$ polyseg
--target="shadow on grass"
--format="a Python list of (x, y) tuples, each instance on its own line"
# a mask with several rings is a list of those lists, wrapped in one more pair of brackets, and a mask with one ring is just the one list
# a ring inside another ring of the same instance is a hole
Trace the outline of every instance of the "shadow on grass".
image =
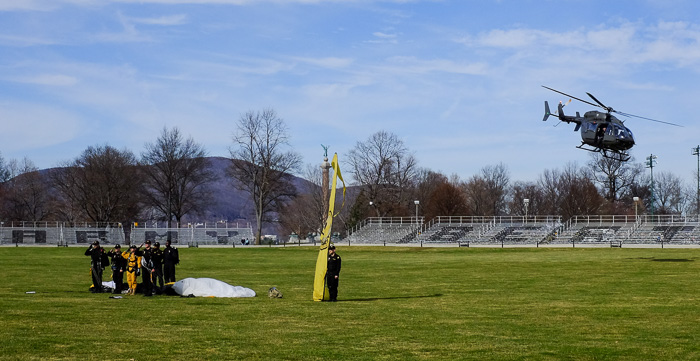
[(432, 295), (409, 296), (382, 297), (368, 298), (345, 299), (338, 300), (338, 302), (359, 302), (374, 301), (383, 300), (404, 299), (408, 299), (427, 298), (440, 297), (444, 294), (434, 294)]
[(652, 257), (640, 257), (638, 258), (631, 258), (633, 259), (648, 260), (656, 262), (692, 262), (695, 260), (691, 259), (685, 259), (681, 258), (675, 259), (670, 258), (668, 259), (659, 259)]
[(659, 262), (691, 262), (694, 260), (690, 259), (652, 259), (652, 261)]

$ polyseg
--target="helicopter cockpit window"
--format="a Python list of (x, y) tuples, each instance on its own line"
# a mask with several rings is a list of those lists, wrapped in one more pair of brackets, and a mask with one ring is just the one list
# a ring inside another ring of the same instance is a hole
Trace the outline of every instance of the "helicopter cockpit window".
[(606, 129), (606, 135), (611, 135), (616, 134), (617, 126), (616, 126), (609, 124)]
[(586, 130), (588, 132), (595, 132), (597, 128), (597, 124), (590, 122), (592, 123), (587, 123), (586, 126), (587, 127)]
[(613, 124), (612, 130), (614, 135), (619, 139), (623, 139), (628, 137), (627, 133), (626, 128), (616, 124)]

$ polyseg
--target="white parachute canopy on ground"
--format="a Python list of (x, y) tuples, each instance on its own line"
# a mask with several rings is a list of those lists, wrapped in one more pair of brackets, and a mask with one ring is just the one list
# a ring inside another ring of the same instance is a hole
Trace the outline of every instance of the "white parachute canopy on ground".
[(234, 286), (219, 280), (208, 278), (185, 278), (185, 279), (178, 281), (173, 284), (172, 288), (177, 294), (185, 296), (192, 295), (196, 297), (233, 297), (237, 298), (248, 297), (255, 297), (256, 293), (251, 289), (240, 286)]

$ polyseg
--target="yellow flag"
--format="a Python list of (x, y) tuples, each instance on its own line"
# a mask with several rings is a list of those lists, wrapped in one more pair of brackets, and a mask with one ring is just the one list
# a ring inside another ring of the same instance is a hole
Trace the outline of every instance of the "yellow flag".
[(332, 227), (332, 221), (335, 215), (334, 209), (337, 179), (340, 179), (343, 184), (343, 205), (345, 194), (345, 184), (340, 171), (336, 153), (333, 158), (331, 165), (334, 171), (332, 181), (331, 193), (329, 203), (327, 219), (326, 223), (321, 235), (321, 243), (317, 259), (315, 274), (313, 296), (313, 301), (321, 301), (329, 299), (329, 294), (325, 282), (325, 276), (327, 269), (327, 265), (328, 249), (330, 242)]

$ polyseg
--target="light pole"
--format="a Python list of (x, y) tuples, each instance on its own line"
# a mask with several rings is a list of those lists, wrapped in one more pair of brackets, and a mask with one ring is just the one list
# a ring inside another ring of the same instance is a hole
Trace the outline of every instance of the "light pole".
[(369, 205), (370, 207), (374, 208), (375, 213), (377, 218), (380, 218), (380, 222), (381, 224), (380, 212), (378, 208), (378, 203), (371, 201), (370, 200)]
[(415, 210), (416, 224), (418, 224), (419, 223), (418, 218), (418, 208), (420, 203), (419, 200), (415, 200), (414, 202), (415, 206)]
[(696, 155), (698, 158), (698, 166), (697, 181), (696, 206), (696, 213), (698, 217), (699, 221), (700, 219), (700, 145), (696, 146), (698, 147), (692, 148), (692, 155)]
[(525, 211), (525, 223), (527, 223), (528, 209), (529, 204), (530, 200), (527, 198), (523, 199), (523, 200)]
[(638, 219), (637, 206), (639, 201), (639, 197), (635, 197), (637, 196), (633, 197), (633, 200), (635, 208), (635, 221), (639, 220)]
[(650, 169), (651, 179), (651, 197), (650, 202), (651, 216), (652, 222), (654, 218), (654, 205), (655, 201), (654, 192), (653, 168), (656, 162), (657, 156), (656, 156), (652, 154), (650, 156), (646, 157), (646, 167)]

